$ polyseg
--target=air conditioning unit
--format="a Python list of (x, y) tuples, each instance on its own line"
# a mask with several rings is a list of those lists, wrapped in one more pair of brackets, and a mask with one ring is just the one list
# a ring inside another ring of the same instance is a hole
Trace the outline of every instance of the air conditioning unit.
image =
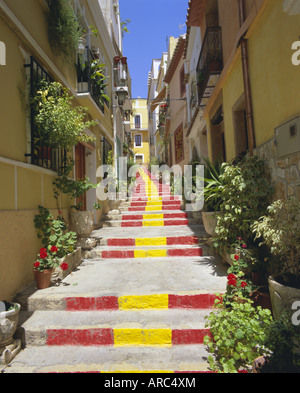
[(281, 157), (295, 153), (300, 151), (300, 116), (298, 116), (275, 128), (275, 138), (277, 149), (277, 157)]

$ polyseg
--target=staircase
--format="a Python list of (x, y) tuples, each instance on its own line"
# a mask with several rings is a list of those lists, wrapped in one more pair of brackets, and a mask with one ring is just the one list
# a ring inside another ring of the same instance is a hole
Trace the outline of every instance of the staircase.
[(207, 370), (207, 355), (202, 338), (209, 333), (205, 326), (204, 318), (211, 310), (217, 293), (224, 292), (226, 285), (226, 267), (207, 254), (208, 250), (203, 243), (206, 235), (201, 225), (195, 223), (194, 219), (182, 210), (182, 203), (179, 197), (170, 197), (170, 190), (160, 184), (143, 169), (132, 198), (121, 205), (118, 211), (110, 212), (104, 220), (102, 228), (93, 232), (92, 236), (97, 240), (97, 247), (85, 253), (85, 258), (77, 270), (64, 279), (60, 285), (37, 291), (30, 287), (15, 299), (22, 305), (20, 324), (26, 346), (5, 371), (9, 373), (63, 372), (203, 372)]

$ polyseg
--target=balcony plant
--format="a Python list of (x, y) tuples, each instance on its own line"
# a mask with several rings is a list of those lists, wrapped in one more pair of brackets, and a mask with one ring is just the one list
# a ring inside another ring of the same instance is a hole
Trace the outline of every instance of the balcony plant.
[(58, 54), (63, 56), (64, 60), (70, 62), (74, 59), (76, 51), (78, 47), (79, 41), (83, 34), (83, 31), (74, 11), (73, 5), (71, 0), (54, 0), (49, 2), (49, 11), (47, 15), (49, 41), (52, 48)]
[(300, 207), (300, 203), (296, 198), (291, 198), (284, 202), (279, 200), (272, 203), (267, 209), (267, 214), (261, 217), (253, 223), (252, 228), (255, 234), (255, 238), (259, 240), (261, 245), (267, 245), (272, 253), (276, 258), (277, 263), (269, 279), (269, 285), (272, 302), (274, 317), (278, 319), (284, 309), (291, 309), (292, 304), (295, 299), (300, 299)]
[(38, 289), (44, 289), (49, 287), (53, 270), (59, 266), (63, 270), (68, 270), (68, 264), (64, 262), (60, 264), (60, 259), (58, 256), (58, 247), (49, 245), (47, 248), (42, 247), (39, 252), (37, 260), (33, 263), (33, 270)]
[(43, 143), (54, 148), (61, 148), (70, 151), (79, 142), (89, 142), (92, 138), (85, 134), (85, 130), (96, 123), (92, 121), (85, 121), (86, 113), (86, 108), (79, 106), (73, 106), (72, 103), (73, 98), (69, 93), (68, 89), (64, 88), (59, 82), (51, 82), (41, 81), (41, 87), (37, 92), (37, 94), (33, 101), (37, 109), (37, 113), (35, 117), (35, 123), (38, 128), (38, 134)]

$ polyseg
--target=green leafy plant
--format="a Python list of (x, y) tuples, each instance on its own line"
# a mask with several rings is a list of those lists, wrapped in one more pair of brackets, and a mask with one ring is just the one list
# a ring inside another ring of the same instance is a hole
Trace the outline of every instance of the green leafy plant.
[(278, 257), (278, 263), (277, 267), (282, 279), (286, 284), (300, 288), (300, 202), (294, 198), (290, 198), (285, 202), (278, 200), (272, 203), (267, 209), (268, 214), (261, 217), (253, 223), (252, 227), (257, 239), (261, 241), (259, 245), (267, 245), (274, 256)]
[(41, 239), (43, 247), (48, 249), (49, 245), (56, 246), (58, 250), (56, 252), (55, 257), (62, 258), (71, 252), (75, 249), (77, 240), (77, 236), (75, 232), (69, 231), (68, 232), (67, 225), (60, 215), (56, 220), (50, 211), (46, 208), (42, 206), (39, 206), (39, 214), (35, 215), (34, 220), (35, 227), (37, 230), (37, 235), (39, 239)]
[(203, 159), (205, 164), (204, 177), (204, 193), (205, 211), (219, 211), (221, 205), (223, 201), (222, 196), (222, 182), (219, 176), (223, 173), (223, 168), (220, 162), (213, 163), (208, 159)]
[(92, 85), (94, 96), (96, 96), (100, 104), (102, 105), (106, 102), (110, 102), (110, 99), (106, 93), (106, 90), (108, 85), (109, 84), (105, 83), (108, 78), (108, 77), (104, 75), (103, 68), (106, 64), (101, 64), (96, 60), (95, 60), (90, 63), (91, 77)]
[(266, 358), (265, 366), (262, 368), (261, 373), (300, 373), (300, 350), (299, 331), (299, 327), (292, 324), (290, 316), (287, 312), (281, 315), (280, 320), (274, 320), (270, 325), (266, 333), (266, 344), (271, 351), (271, 355)]
[(208, 357), (211, 370), (217, 372), (232, 373), (236, 373), (242, 370), (248, 371), (251, 370), (253, 361), (258, 357), (269, 354), (269, 350), (265, 346), (266, 332), (272, 321), (271, 310), (253, 307), (251, 300), (246, 299), (243, 303), (235, 301), (231, 302), (231, 308), (227, 308), (219, 302), (219, 309), (213, 312), (208, 316), (206, 325), (210, 330), (210, 336), (204, 337), (204, 344), (207, 345), (208, 351), (213, 354)]
[(55, 52), (63, 56), (65, 60), (69, 61), (74, 58), (78, 46), (79, 40), (83, 36), (83, 31), (74, 11), (73, 5), (71, 0), (51, 0), (49, 4), (49, 11), (47, 15), (48, 25), (48, 33), (50, 45)]
[(220, 251), (229, 249), (234, 242), (237, 232), (250, 247), (254, 242), (254, 236), (250, 226), (266, 211), (273, 190), (268, 176), (265, 170), (265, 163), (255, 156), (250, 158), (245, 158), (236, 165), (229, 163), (222, 163), (222, 172), (219, 178), (221, 183), (219, 190), (221, 193), (222, 202), (220, 206), (222, 213), (218, 218), (218, 221), (213, 238), (213, 246)]
[(82, 203), (79, 199), (86, 192), (93, 188), (95, 188), (98, 186), (96, 184), (92, 183), (88, 177), (86, 177), (82, 180), (77, 180), (69, 179), (67, 175), (62, 174), (56, 178), (53, 183), (54, 189), (54, 196), (57, 202), (59, 208), (59, 202), (61, 193), (69, 195), (71, 198), (76, 200), (76, 204), (71, 206), (73, 208), (76, 210), (80, 210)]
[(45, 81), (41, 81), (41, 89), (37, 91), (37, 95), (33, 100), (37, 107), (37, 113), (35, 117), (35, 123), (38, 128), (38, 133), (43, 143), (54, 148), (63, 148), (69, 151), (79, 142), (88, 142), (94, 140), (83, 131), (96, 123), (93, 121), (85, 121), (86, 115), (86, 108), (72, 105), (73, 96), (70, 95), (68, 89), (64, 88), (60, 83), (56, 82), (49, 83)]

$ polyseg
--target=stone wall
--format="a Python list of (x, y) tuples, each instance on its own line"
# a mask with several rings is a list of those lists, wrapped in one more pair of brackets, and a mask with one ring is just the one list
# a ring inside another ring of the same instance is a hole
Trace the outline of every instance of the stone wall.
[(277, 157), (277, 152), (275, 138), (274, 138), (255, 149), (255, 153), (258, 157), (266, 162), (269, 168), (272, 181), (273, 181), (275, 191), (273, 200), (277, 200), (280, 199), (285, 200), (289, 197), (297, 197), (300, 201), (300, 151), (290, 155), (282, 157)]

